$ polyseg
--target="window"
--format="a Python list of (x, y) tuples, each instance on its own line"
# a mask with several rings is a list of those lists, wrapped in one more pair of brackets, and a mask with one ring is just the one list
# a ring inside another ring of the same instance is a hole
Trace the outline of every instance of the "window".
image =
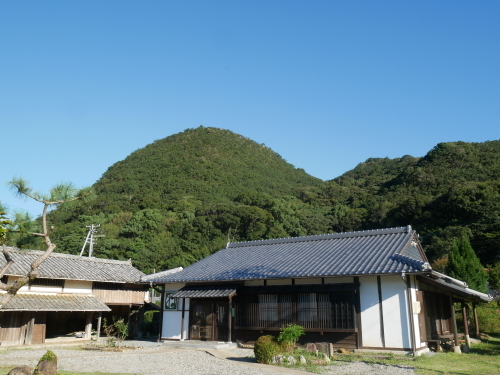
[(234, 324), (239, 327), (254, 328), (279, 328), (290, 323), (298, 324), (307, 329), (355, 329), (355, 292), (330, 292), (328, 293), (312, 293), (256, 294), (240, 294), (235, 302), (237, 311)]
[(51, 279), (37, 278), (33, 280), (30, 280), (29, 285), (32, 286), (45, 286), (64, 287), (64, 280), (62, 279)]
[(122, 290), (123, 284), (119, 283), (103, 282), (93, 282), (93, 289), (110, 290)]

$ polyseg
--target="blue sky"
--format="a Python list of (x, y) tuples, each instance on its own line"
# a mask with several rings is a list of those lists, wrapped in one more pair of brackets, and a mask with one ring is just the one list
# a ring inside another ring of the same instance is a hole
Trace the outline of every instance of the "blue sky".
[(35, 188), (46, 192), (55, 183), (69, 181), (80, 187), (92, 185), (113, 164), (151, 142), (199, 125), (225, 128), (267, 145), (289, 162), (324, 180), (335, 178), (370, 157), (423, 156), (438, 143), (458, 140), (476, 142), (499, 139), (500, 89), (500, 1), (259, 1), (90, 1), (0, 1), (0, 137), (3, 151), (0, 184), (0, 201), (11, 210), (24, 209), (39, 215), (41, 207), (15, 198), (3, 183), (18, 175), (30, 181)]

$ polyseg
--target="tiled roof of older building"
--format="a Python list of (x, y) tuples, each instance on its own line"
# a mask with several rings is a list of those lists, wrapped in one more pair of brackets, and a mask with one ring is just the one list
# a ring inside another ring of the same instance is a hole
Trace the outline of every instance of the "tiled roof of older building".
[(39, 294), (17, 293), (2, 309), (2, 311), (111, 311), (111, 309), (102, 302), (92, 295), (60, 294), (55, 295)]
[[(92, 281), (133, 283), (139, 281), (145, 274), (132, 266), (131, 261), (123, 261), (94, 258), (58, 253), (53, 253), (46, 261), (42, 263), (39, 269), (39, 278), (63, 279), (84, 280)], [(24, 276), (29, 272), (31, 263), (39, 256), (44, 253), (42, 251), (30, 250), (22, 250), (14, 248), (8, 248), (14, 260), (14, 264), (8, 270), (7, 275)], [(0, 268), (6, 264), (5, 258), (0, 255)]]
[(143, 281), (172, 283), (180, 282), (225, 281), (260, 279), (322, 277), (356, 275), (391, 274), (421, 272), (430, 268), (418, 242), (418, 237), (409, 225), (408, 227), (320, 235), (268, 240), (232, 243), (226, 248), (178, 272), (163, 272), (147, 276)]

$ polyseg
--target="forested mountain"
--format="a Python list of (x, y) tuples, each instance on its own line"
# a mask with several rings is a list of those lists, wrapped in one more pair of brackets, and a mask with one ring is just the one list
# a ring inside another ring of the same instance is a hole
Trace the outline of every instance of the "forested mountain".
[[(58, 244), (58, 251), (76, 253), (80, 251), (86, 231), (85, 225), (100, 224), (100, 233), (106, 236), (99, 239), (94, 251), (95, 256), (120, 259), (132, 258), (135, 265), (146, 272), (190, 264), (224, 247), (228, 241), (250, 240), (399, 226), (412, 225), (421, 235), (430, 260), (446, 257), (452, 240), (465, 234), (470, 236), (474, 249), (484, 264), (500, 261), (500, 141), (477, 143), (441, 143), (422, 158), (407, 156), (395, 159), (368, 159), (340, 177), (324, 182), (289, 164), (269, 148), (227, 130), (199, 127), (157, 141), (137, 151), (110, 167), (93, 187), (97, 196), (89, 202), (75, 202), (52, 211), (49, 218), (56, 228), (51, 238)], [(25, 248), (37, 246), (21, 237), (17, 244)]]

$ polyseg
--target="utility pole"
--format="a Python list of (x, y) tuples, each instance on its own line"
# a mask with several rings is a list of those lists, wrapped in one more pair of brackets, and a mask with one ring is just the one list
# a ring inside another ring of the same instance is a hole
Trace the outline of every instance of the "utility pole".
[(92, 257), (93, 249), (93, 245), (95, 244), (95, 240), (94, 238), (100, 237), (104, 237), (104, 235), (95, 235), (96, 232), (97, 234), (97, 229), (101, 226), (92, 224), (91, 226), (85, 226), (90, 229), (89, 230), (84, 242), (82, 249), (80, 253), (80, 256), (82, 256), (84, 251), (87, 244), (89, 244), (89, 257)]

